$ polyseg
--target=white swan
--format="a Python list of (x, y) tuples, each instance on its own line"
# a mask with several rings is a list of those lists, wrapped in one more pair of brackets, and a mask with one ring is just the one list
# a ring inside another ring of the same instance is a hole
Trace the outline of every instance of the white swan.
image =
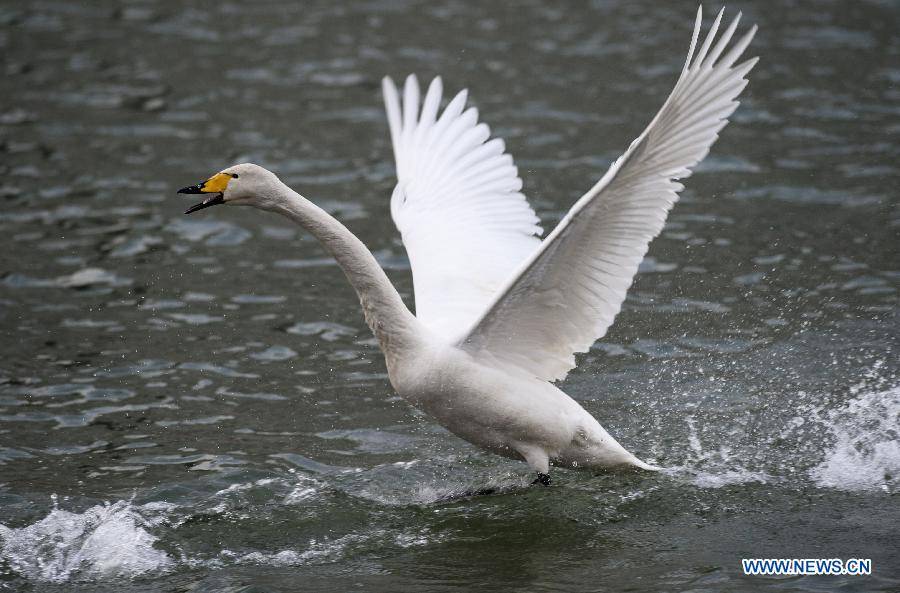
[(729, 48), (740, 14), (713, 46), (722, 17), (721, 11), (695, 56), (702, 13), (698, 10), (688, 57), (672, 93), (648, 127), (541, 242), (537, 217), (520, 192), (521, 182), (501, 139), (489, 140), (489, 127), (477, 123), (477, 110), (465, 108), (466, 92), (462, 91), (438, 114), (442, 91), (440, 78), (431, 83), (421, 108), (417, 80), (411, 75), (406, 81), (401, 102), (392, 80), (384, 78), (383, 88), (399, 181), (391, 199), (391, 213), (405, 244), (412, 267), (417, 315), (413, 317), (369, 250), (338, 221), (281, 182), (272, 172), (253, 164), (238, 164), (179, 192), (210, 194), (187, 213), (218, 204), (248, 205), (282, 214), (311, 232), (335, 258), (359, 296), (366, 319), (384, 354), (392, 385), (400, 395), (465, 440), (502, 456), (525, 460), (538, 474), (537, 482), (549, 485), (549, 465), (594, 469), (621, 466), (656, 469), (628, 452), (582, 407), (553, 384), (575, 366), (574, 353), (587, 351), (595, 340), (603, 336), (617, 314), (650, 241), (659, 233), (681, 187), (677, 181), (705, 156), (733, 110), (756, 58), (734, 65), (753, 38), (755, 26)]

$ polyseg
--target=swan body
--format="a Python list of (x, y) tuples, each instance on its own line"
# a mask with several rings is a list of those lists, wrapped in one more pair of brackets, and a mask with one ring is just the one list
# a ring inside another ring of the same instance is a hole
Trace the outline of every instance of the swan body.
[(493, 138), (474, 108), (465, 109), (466, 91), (459, 92), (441, 112), (442, 82), (435, 78), (422, 101), (416, 77), (408, 77), (401, 94), (388, 77), (382, 81), (399, 182), (391, 198), (391, 213), (409, 255), (415, 289), (416, 315), (411, 313), (367, 247), (338, 221), (280, 181), (272, 172), (253, 164), (234, 165), (179, 193), (204, 194), (204, 201), (188, 209), (188, 213), (219, 204), (249, 205), (286, 216), (314, 235), (339, 264), (358, 295), (366, 321), (384, 353), (390, 380), (397, 393), (460, 437), (495, 454), (526, 461), (542, 483), (549, 484), (549, 466), (595, 469), (622, 467), (658, 469), (629, 453), (580, 405), (553, 384), (575, 367), (575, 353), (587, 351), (612, 323), (652, 239), (658, 234), (682, 187), (678, 182), (704, 157), (733, 112), (756, 58), (735, 64), (754, 36), (755, 26), (731, 45), (740, 13), (716, 41), (723, 13), (719, 13), (701, 46), (697, 49), (702, 12), (698, 11), (688, 58), (672, 93), (647, 128), (542, 241), (539, 220), (520, 191), (522, 183), (501, 139)]
[(486, 364), (461, 349), (438, 340), (421, 343), (412, 356), (406, 357), (391, 370), (390, 377), (395, 390), (408, 401), (433, 417), (442, 425), (458, 436), (486, 450), (505, 457), (524, 460), (539, 473), (548, 475), (550, 462), (563, 467), (605, 468), (624, 465), (653, 469), (627, 451), (606, 432), (596, 419), (574, 400), (554, 385), (508, 367)]

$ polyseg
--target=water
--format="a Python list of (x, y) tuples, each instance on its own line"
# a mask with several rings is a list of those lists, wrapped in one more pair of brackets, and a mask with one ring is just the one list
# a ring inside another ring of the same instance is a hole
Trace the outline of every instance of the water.
[[(529, 197), (548, 227), (638, 134), (672, 85), (686, 50), (694, 6), (637, 2), (503, 5), (471, 2), (69, 3), (13, 0), (0, 7), (0, 45), (5, 79), (0, 101), (2, 231), (0, 419), (0, 589), (30, 591), (547, 590), (570, 591), (887, 591), (900, 589), (900, 481), (897, 286), (898, 41), (896, 8), (888, 2), (739, 5), (761, 30), (749, 53), (763, 57), (734, 120), (686, 189), (608, 336), (584, 357), (563, 386), (637, 455), (669, 468), (660, 475), (594, 475), (556, 470), (552, 488), (531, 488), (525, 466), (476, 451), (397, 399), (389, 387), (382, 359), (339, 270), (310, 238), (285, 221), (262, 213), (222, 208), (183, 218), (188, 202), (172, 192), (236, 161), (259, 161), (345, 222), (371, 247), (405, 297), (412, 296), (408, 264), (387, 212), (394, 174), (378, 89), (381, 75), (443, 75), (447, 89), (468, 86), (483, 115), (517, 158)], [(872, 577), (749, 578), (740, 573), (740, 557), (871, 557)], [(495, 495), (461, 498), (466, 491), (487, 488)]]

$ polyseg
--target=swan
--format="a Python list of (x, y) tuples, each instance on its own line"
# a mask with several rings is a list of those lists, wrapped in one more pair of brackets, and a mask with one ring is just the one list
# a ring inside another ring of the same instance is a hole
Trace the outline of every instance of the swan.
[(398, 394), (461, 438), (488, 451), (526, 462), (537, 475), (535, 483), (550, 485), (550, 466), (597, 470), (611, 468), (660, 469), (637, 458), (616, 441), (589, 412), (555, 385), (576, 365), (574, 353), (586, 352), (613, 322), (652, 239), (659, 234), (690, 170), (705, 156), (735, 109), (756, 58), (735, 64), (754, 37), (755, 25), (732, 45), (740, 13), (713, 45), (724, 14), (721, 10), (698, 50), (703, 7), (699, 8), (686, 61), (669, 97), (646, 129), (542, 241), (538, 218), (520, 191), (522, 183), (502, 140), (493, 138), (473, 106), (466, 109), (467, 91), (460, 91), (441, 112), (442, 80), (435, 77), (421, 102), (417, 78), (407, 77), (401, 96), (391, 78), (383, 78), (383, 91), (398, 180), (390, 201), (391, 214), (410, 258), (417, 314), (412, 314), (367, 247), (335, 218), (281, 182), (275, 174), (255, 164), (236, 164), (178, 193), (204, 194), (205, 200), (187, 209), (188, 214), (219, 204), (251, 206), (285, 216), (311, 233), (334, 258), (357, 293), (366, 320), (383, 352), (391, 384)]

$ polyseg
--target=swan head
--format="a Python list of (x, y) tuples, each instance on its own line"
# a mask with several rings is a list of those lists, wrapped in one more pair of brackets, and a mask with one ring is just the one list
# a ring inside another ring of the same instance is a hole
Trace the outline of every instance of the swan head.
[(277, 192), (273, 191), (280, 182), (275, 174), (260, 166), (250, 163), (243, 163), (226, 168), (198, 184), (182, 188), (176, 193), (189, 194), (204, 194), (203, 201), (190, 207), (185, 213), (189, 214), (205, 208), (221, 204), (248, 205), (263, 209), (271, 209), (276, 201)]

